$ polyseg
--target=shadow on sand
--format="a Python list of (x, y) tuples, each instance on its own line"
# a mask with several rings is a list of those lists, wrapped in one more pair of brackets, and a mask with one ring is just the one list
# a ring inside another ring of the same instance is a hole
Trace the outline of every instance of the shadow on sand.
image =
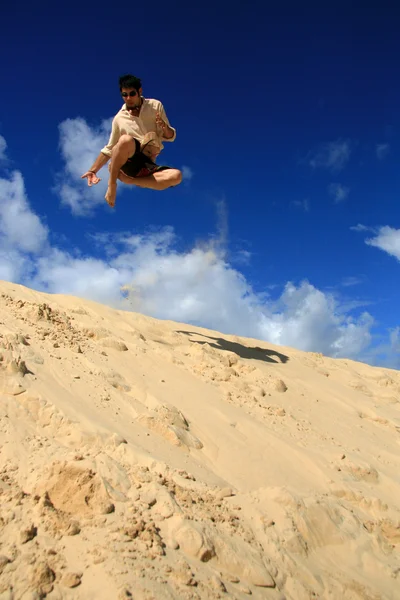
[[(273, 363), (285, 363), (289, 360), (288, 356), (273, 350), (257, 347), (249, 347), (239, 343), (229, 341), (223, 338), (208, 336), (195, 332), (178, 330), (176, 333), (199, 336), (200, 335), (208, 339), (204, 341), (198, 340), (189, 340), (193, 343), (202, 344), (208, 344), (212, 347), (221, 350), (232, 352), (245, 359), (251, 359), (260, 360)], [(215, 340), (213, 342), (207, 340)]]

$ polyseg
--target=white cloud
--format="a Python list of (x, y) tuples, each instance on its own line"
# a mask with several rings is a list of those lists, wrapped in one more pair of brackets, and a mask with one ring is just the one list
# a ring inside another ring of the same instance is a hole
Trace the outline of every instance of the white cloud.
[(298, 285), (288, 282), (280, 296), (274, 303), (266, 293), (257, 294), (243, 274), (227, 261), (224, 243), (227, 233), (226, 206), (223, 200), (219, 205), (219, 233), (208, 242), (184, 252), (178, 251), (174, 231), (170, 228), (164, 228), (159, 231), (133, 235), (129, 231), (116, 234), (101, 233), (92, 238), (106, 252), (99, 257), (63, 251), (51, 246), (47, 237), (47, 229), (30, 207), (25, 192), (21, 173), (12, 173), (9, 179), (0, 179), (0, 276), (35, 288), (57, 293), (72, 294), (105, 303), (118, 308), (133, 309), (155, 317), (200, 325), (227, 333), (252, 337), (305, 350), (318, 351), (331, 356), (343, 356), (356, 358), (370, 347), (373, 318), (366, 312), (357, 317), (348, 312), (337, 298), (318, 289), (306, 281)]
[(341, 308), (333, 296), (324, 293), (305, 281), (299, 286), (288, 283), (277, 303), (267, 302), (263, 296), (255, 293), (243, 275), (212, 250), (194, 248), (188, 253), (176, 253), (170, 245), (173, 240), (169, 239), (162, 252), (156, 249), (151, 236), (142, 239), (139, 247), (142, 257), (136, 253), (124, 255), (122, 264), (118, 258), (119, 265), (136, 265), (131, 282), (132, 292), (128, 296), (133, 309), (159, 318), (190, 322), (224, 332), (267, 340), (273, 343), (293, 346), (301, 349), (318, 351), (334, 356), (355, 356), (370, 343), (370, 330), (373, 324), (373, 318), (366, 312), (357, 319), (342, 313)]
[(183, 181), (185, 181), (190, 182), (193, 177), (194, 173), (192, 169), (189, 167), (185, 165), (183, 165), (181, 171), (182, 169), (182, 177)]
[(390, 145), (387, 143), (376, 144), (376, 153), (377, 157), (379, 160), (383, 160), (388, 154), (390, 150)]
[(36, 252), (40, 249), (47, 239), (48, 230), (41, 222), (38, 216), (31, 211), (26, 198), (23, 179), (21, 174), (17, 171), (11, 174), (10, 179), (0, 178), (0, 229), (1, 243), (2, 247), (19, 251), (28, 252)]
[(9, 175), (8, 179), (0, 177), (0, 279), (11, 281), (19, 281), (26, 277), (30, 277), (34, 270), (34, 264), (33, 255), (46, 249), (48, 230), (42, 223), (37, 215), (31, 211), (26, 197), (22, 175), (16, 171)]
[(390, 332), (389, 343), (389, 348), (384, 355), (389, 364), (390, 368), (400, 369), (400, 327), (396, 327)]
[(358, 285), (364, 282), (365, 278), (364, 277), (352, 276), (347, 276), (349, 277), (345, 277), (340, 284), (344, 287), (350, 287)]
[(64, 120), (59, 126), (61, 153), (65, 164), (63, 172), (57, 178), (56, 190), (64, 204), (70, 207), (72, 212), (77, 215), (87, 215), (99, 204), (106, 206), (104, 197), (107, 188), (108, 172), (106, 165), (98, 174), (102, 181), (96, 185), (89, 188), (86, 181), (81, 179), (81, 175), (88, 170), (108, 140), (111, 129), (112, 119), (104, 120), (97, 128), (89, 126), (83, 118)]
[(253, 256), (252, 252), (249, 251), (244, 249), (238, 249), (234, 254), (232, 258), (233, 262), (236, 264), (246, 265), (250, 264), (251, 257)]
[(400, 327), (398, 327), (391, 331), (390, 338), (390, 342), (393, 349), (394, 350), (398, 353), (400, 358)]
[(343, 140), (339, 139), (339, 140), (321, 145), (315, 152), (310, 153), (307, 160), (308, 164), (313, 168), (325, 168), (334, 171), (338, 171), (342, 170), (349, 160), (351, 153), (350, 140)]
[(304, 211), (305, 212), (309, 212), (310, 210), (310, 203), (309, 199), (306, 199), (302, 200), (295, 200), (291, 202), (292, 205)]
[(68, 253), (52, 248), (45, 254), (37, 258), (36, 265), (36, 273), (30, 282), (36, 287), (52, 293), (66, 293), (118, 306), (121, 299), (120, 289), (129, 274), (115, 268), (103, 260), (92, 257), (75, 257)]
[(386, 252), (390, 255), (396, 257), (400, 262), (400, 229), (395, 229), (388, 226), (383, 226), (378, 229), (377, 233), (374, 238), (367, 239), (365, 242), (369, 245), (374, 246)]
[(305, 350), (318, 349), (317, 351), (333, 356), (356, 356), (371, 342), (370, 331), (373, 324), (373, 318), (367, 313), (363, 313), (358, 319), (354, 319), (349, 315), (343, 314), (340, 304), (332, 295), (322, 292), (307, 282), (303, 283), (297, 287), (291, 283), (287, 283), (279, 302), (281, 308), (280, 312), (273, 315), (264, 324), (268, 337), (263, 338), (273, 341)]
[(351, 226), (350, 229), (351, 230), (359, 232), (366, 231), (373, 231), (373, 228), (366, 226), (362, 224), (358, 224), (355, 226)]
[(216, 205), (217, 215), (217, 235), (214, 239), (214, 243), (219, 249), (219, 253), (224, 252), (228, 242), (228, 209), (227, 204), (225, 198), (217, 201)]
[(34, 263), (31, 257), (16, 250), (10, 249), (3, 245), (3, 240), (0, 239), (0, 280), (16, 282), (22, 282), (23, 279), (28, 277), (34, 272)]
[(6, 155), (6, 151), (7, 145), (6, 141), (4, 137), (0, 135), (0, 161), (2, 161), (6, 160), (7, 156)]
[(368, 349), (365, 353), (361, 355), (361, 359), (371, 364), (383, 365), (389, 368), (400, 370), (400, 327), (395, 327), (389, 331), (388, 339), (384, 340), (380, 343)]
[(347, 198), (349, 194), (349, 188), (339, 183), (331, 183), (328, 187), (328, 191), (330, 195), (334, 200), (335, 203), (339, 203), (347, 199)]

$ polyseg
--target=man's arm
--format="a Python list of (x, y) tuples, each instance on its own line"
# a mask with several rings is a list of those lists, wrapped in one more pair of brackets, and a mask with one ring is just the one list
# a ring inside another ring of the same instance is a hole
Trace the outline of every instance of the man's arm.
[(90, 169), (81, 176), (82, 179), (87, 179), (88, 186), (96, 185), (101, 179), (97, 176), (97, 172), (107, 163), (110, 158), (101, 152), (98, 156)]
[(102, 151), (100, 153), (89, 170), (91, 172), (97, 173), (110, 159), (110, 156), (105, 155)]
[(156, 122), (162, 133), (162, 139), (166, 141), (174, 141), (176, 137), (176, 130), (170, 124), (164, 108), (160, 101), (156, 117)]
[[(106, 146), (101, 149), (101, 153), (107, 157), (108, 157), (106, 161), (101, 164), (100, 168), (107, 162), (109, 158), (111, 158), (113, 148), (117, 143), (120, 137), (120, 131), (117, 122), (117, 117), (114, 117), (112, 124), (112, 128), (109, 140)], [(101, 158), (100, 154), (96, 161), (96, 162)]]

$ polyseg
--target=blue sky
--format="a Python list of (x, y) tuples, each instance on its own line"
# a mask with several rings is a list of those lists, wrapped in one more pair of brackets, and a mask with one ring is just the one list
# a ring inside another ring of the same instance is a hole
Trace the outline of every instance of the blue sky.
[[(182, 321), (340, 357), (348, 357), (396, 368), (400, 368), (400, 230), (399, 183), (400, 129), (398, 66), (400, 11), (393, 3), (301, 3), (243, 2), (155, 3), (149, 5), (69, 3), (67, 9), (45, 1), (33, 10), (26, 2), (3, 8), (1, 50), (0, 143), (0, 278), (50, 292), (73, 294), (158, 317)], [(101, 171), (102, 183), (90, 190), (80, 179), (108, 138), (111, 119), (122, 105), (117, 78), (128, 71), (142, 78), (145, 96), (161, 100), (178, 135), (174, 144), (166, 144), (159, 161), (184, 169), (185, 179), (181, 186), (162, 192), (119, 186), (116, 209), (112, 212), (103, 199), (108, 171)]]

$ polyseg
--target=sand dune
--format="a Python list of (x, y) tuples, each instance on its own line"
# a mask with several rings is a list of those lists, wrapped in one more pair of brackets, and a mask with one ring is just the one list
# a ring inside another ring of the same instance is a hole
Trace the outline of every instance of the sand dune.
[(339, 360), (173, 322), (161, 321), (72, 297), (42, 294), (14, 284), (0, 282), (0, 599), (181, 599), (249, 598), (279, 600), (328, 599), (367, 600), (400, 599), (400, 373), (347, 360)]

